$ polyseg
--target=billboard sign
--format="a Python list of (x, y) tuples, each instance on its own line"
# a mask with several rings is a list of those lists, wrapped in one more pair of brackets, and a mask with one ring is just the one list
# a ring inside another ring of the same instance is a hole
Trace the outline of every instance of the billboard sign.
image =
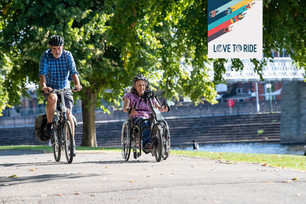
[(238, 58), (242, 59), (251, 58), (262, 58), (262, 0), (208, 0), (208, 58)]

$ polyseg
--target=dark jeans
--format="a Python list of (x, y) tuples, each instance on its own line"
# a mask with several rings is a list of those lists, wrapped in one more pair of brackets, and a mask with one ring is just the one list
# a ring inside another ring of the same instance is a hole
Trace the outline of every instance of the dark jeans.
[[(144, 129), (142, 137), (143, 146), (144, 148), (146, 144), (151, 143), (151, 135), (150, 137), (151, 132), (150, 128), (148, 129)], [(136, 124), (140, 127), (141, 122), (145, 119), (144, 118), (138, 117), (137, 117), (133, 119), (134, 124)], [(151, 122), (150, 121), (146, 121), (142, 123), (142, 128), (149, 127), (151, 126)]]

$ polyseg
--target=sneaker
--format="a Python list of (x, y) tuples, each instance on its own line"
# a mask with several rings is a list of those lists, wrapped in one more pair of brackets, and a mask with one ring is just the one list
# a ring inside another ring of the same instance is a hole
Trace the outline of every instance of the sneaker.
[(47, 124), (44, 130), (46, 136), (50, 137), (51, 139), (53, 135), (52, 124), (53, 123), (47, 123)]

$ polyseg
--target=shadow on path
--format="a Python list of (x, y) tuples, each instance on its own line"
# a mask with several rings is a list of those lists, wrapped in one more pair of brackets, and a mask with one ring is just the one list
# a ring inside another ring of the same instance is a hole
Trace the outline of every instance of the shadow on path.
[(46, 174), (34, 176), (14, 177), (0, 177), (0, 182), (2, 186), (10, 186), (19, 184), (32, 183), (36, 183), (50, 181), (52, 180), (57, 181), (67, 179), (75, 179), (85, 177), (104, 176), (107, 174), (82, 174), (78, 173), (80, 174)]
[(30, 155), (37, 154), (42, 154), (46, 153), (41, 151), (35, 150), (0, 150), (0, 156), (10, 156), (25, 155), (32, 154)]

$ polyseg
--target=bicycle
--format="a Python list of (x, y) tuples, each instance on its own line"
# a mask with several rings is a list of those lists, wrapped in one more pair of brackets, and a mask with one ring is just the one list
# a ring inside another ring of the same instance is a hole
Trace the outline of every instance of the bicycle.
[[(147, 90), (143, 96), (143, 100), (149, 100), (149, 102), (152, 112), (149, 119), (144, 119), (139, 126), (133, 123), (133, 119), (129, 116), (127, 121), (125, 121), (122, 127), (121, 140), (121, 146), (122, 156), (124, 160), (128, 161), (130, 157), (131, 149), (133, 150), (133, 154), (134, 160), (141, 156), (142, 148), (142, 132), (146, 129), (151, 129), (151, 139), (153, 146), (153, 150), (145, 150), (151, 153), (155, 158), (158, 163), (161, 159), (166, 160), (170, 154), (170, 134), (169, 127), (166, 121), (164, 120), (162, 115), (158, 108), (154, 108), (152, 100), (154, 97), (160, 106), (161, 104), (152, 91)], [(142, 124), (146, 121), (151, 121), (151, 126), (149, 127), (142, 128)], [(136, 105), (135, 103), (134, 108), (137, 112)], [(168, 110), (170, 110), (169, 107), (168, 105)]]
[(71, 91), (70, 87), (64, 89), (53, 89), (53, 93), (55, 93), (60, 96), (61, 101), (60, 99), (59, 108), (57, 104), (56, 112), (53, 119), (53, 139), (52, 144), (54, 156), (56, 162), (59, 162), (61, 158), (61, 154), (62, 148), (64, 148), (67, 162), (72, 164), (74, 154), (73, 149), (74, 151), (74, 140), (72, 134), (72, 130), (70, 122), (67, 117), (64, 95), (66, 91)]

